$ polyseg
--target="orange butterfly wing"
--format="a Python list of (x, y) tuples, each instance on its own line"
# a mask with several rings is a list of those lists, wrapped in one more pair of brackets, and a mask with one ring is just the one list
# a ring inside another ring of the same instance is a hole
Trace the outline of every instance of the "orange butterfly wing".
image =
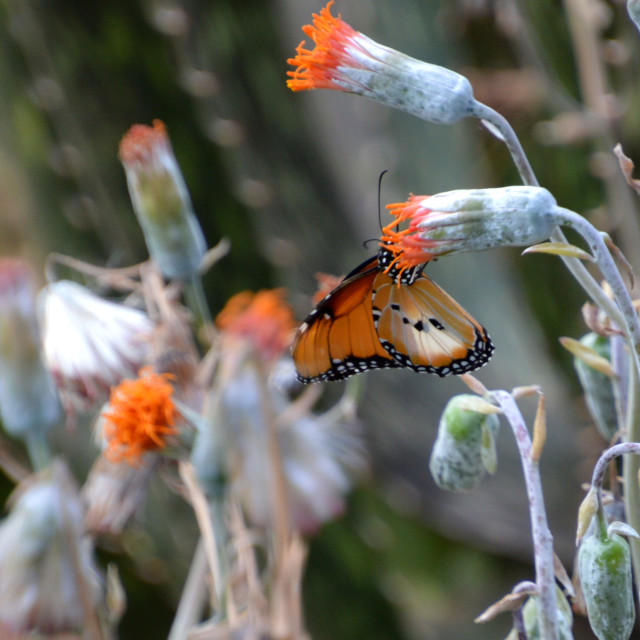
[(493, 346), (485, 329), (449, 295), (427, 276), (420, 275), (410, 284), (397, 285), (394, 279), (381, 271), (374, 280), (372, 290), (372, 309), (377, 335), (384, 348), (402, 366), (421, 372), (433, 373), (442, 376), (453, 374), (457, 375), (477, 369), (489, 360), (493, 351)]
[(299, 329), (294, 339), (292, 353), (299, 380), (305, 383), (323, 380), (336, 381), (370, 369), (403, 366), (382, 346), (376, 332), (372, 307), (372, 295), (373, 283), (380, 274), (376, 256), (365, 262), (352, 272), (318, 304)]

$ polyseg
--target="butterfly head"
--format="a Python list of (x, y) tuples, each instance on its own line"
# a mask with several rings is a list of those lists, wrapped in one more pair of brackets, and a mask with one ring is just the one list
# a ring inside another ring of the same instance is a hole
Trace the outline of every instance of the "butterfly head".
[(399, 264), (399, 256), (395, 255), (392, 251), (384, 246), (381, 246), (378, 253), (378, 266), (380, 270), (384, 272), (398, 285), (410, 285), (417, 279), (424, 269), (425, 263), (411, 267), (401, 267)]

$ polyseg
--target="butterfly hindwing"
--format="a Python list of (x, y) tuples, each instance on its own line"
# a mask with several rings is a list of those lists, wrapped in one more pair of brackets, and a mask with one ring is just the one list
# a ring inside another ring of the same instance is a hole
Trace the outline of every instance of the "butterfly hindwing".
[(372, 299), (372, 309), (377, 335), (384, 348), (402, 366), (421, 372), (434, 373), (441, 376), (465, 373), (478, 368), (488, 361), (493, 351), (493, 346), (484, 328), (452, 298), (428, 277), (420, 275), (410, 284), (397, 285), (394, 279), (380, 272), (373, 282)]
[(394, 357), (385, 350), (378, 339), (373, 319), (372, 304), (372, 292), (373, 282), (379, 274), (376, 258), (372, 258), (353, 271), (318, 304), (299, 329), (294, 339), (292, 353), (299, 380), (306, 383), (322, 380), (335, 381), (369, 369), (401, 366)]

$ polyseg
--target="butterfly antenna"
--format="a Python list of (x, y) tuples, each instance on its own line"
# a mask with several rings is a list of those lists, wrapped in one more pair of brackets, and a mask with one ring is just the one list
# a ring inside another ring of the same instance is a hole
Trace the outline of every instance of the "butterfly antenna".
[(380, 173), (378, 181), (378, 212), (379, 226), (381, 230), (383, 226), (381, 220), (381, 188), (383, 176), (390, 170), (386, 169)]

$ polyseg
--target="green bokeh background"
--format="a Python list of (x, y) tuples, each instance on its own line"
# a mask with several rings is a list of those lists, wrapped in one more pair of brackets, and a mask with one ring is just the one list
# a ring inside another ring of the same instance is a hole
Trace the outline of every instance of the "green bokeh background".
[[(473, 120), (441, 128), (351, 96), (330, 92), (290, 93), (285, 86), (286, 61), (303, 36), (299, 29), (321, 5), (304, 0), (135, 1), (6, 0), (0, 4), (0, 254), (25, 256), (42, 273), (46, 255), (55, 250), (99, 265), (122, 266), (146, 259), (144, 240), (133, 215), (117, 153), (118, 141), (132, 124), (164, 120), (209, 244), (228, 236), (233, 251), (206, 276), (205, 286), (214, 313), (238, 290), (286, 286), (299, 319), (309, 311), (315, 271), (346, 273), (371, 253), (361, 242), (378, 236), (377, 178), (387, 168), (382, 203), (403, 200), (407, 194), (518, 183), (518, 178), (503, 147)], [(507, 618), (479, 628), (471, 620), (520, 580), (532, 578), (528, 516), (516, 453), (507, 428), (502, 429), (499, 472), (471, 496), (450, 496), (435, 489), (426, 466), (440, 411), (451, 394), (465, 391), (460, 383), (399, 372), (371, 372), (361, 414), (372, 453), (372, 475), (350, 498), (346, 514), (313, 537), (303, 592), (311, 637), (380, 640), (499, 638), (507, 634)], [(479, 98), (502, 112), (516, 128), (538, 177), (562, 205), (585, 214), (616, 238), (633, 264), (640, 264), (636, 205), (612, 164), (611, 147), (619, 140), (630, 157), (640, 158), (637, 79), (640, 42), (620, 2), (602, 2), (601, 30), (607, 77), (618, 115), (594, 131), (563, 140), (569, 126), (549, 127), (560, 114), (584, 126), (583, 95), (566, 15), (569, 4), (551, 0), (492, 2), (460, 0), (342, 0), (334, 10), (369, 37), (419, 58), (468, 74)], [(585, 331), (579, 312), (585, 297), (554, 257), (521, 255), (516, 249), (446, 258), (429, 272), (487, 326), (497, 346), (496, 357), (478, 376), (491, 388), (540, 383), (549, 396), (549, 443), (543, 459), (547, 505), (559, 553), (571, 567), (573, 527), (581, 487), (601, 444), (584, 410), (570, 360), (556, 342), (560, 335), (578, 336)], [(121, 540), (105, 542), (100, 560), (119, 562), (130, 605), (121, 626), (122, 640), (165, 637), (187, 566), (194, 534), (188, 511), (156, 484), (144, 513)], [(59, 434), (57, 445), (71, 456), (80, 482), (94, 451), (88, 434)], [(153, 525), (177, 514), (187, 523), (165, 529)]]

